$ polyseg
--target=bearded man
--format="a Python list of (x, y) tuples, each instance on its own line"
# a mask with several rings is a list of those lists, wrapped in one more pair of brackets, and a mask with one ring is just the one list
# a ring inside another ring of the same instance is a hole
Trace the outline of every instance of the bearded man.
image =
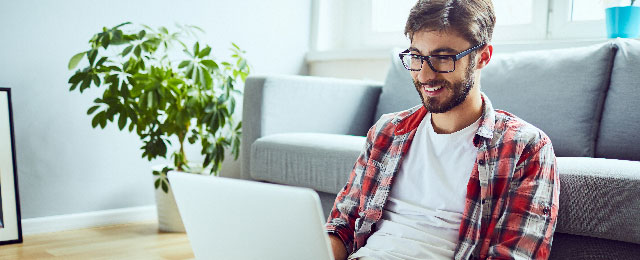
[(398, 56), (411, 75), (422, 104), (408, 110), (384, 115), (369, 130), (366, 143), (345, 186), (338, 194), (326, 225), (336, 259), (543, 259), (549, 257), (558, 211), (560, 183), (556, 170), (556, 159), (550, 139), (539, 129), (510, 113), (494, 109), (479, 85), (481, 70), (490, 62), (493, 52), (491, 38), (495, 22), (493, 6), (490, 0), (419, 0), (411, 10), (404, 31), (412, 45)]

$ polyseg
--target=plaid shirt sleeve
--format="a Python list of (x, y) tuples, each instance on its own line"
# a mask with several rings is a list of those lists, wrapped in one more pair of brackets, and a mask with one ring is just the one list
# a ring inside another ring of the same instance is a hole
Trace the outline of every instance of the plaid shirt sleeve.
[(365, 145), (356, 161), (347, 183), (337, 195), (333, 208), (329, 215), (328, 220), (325, 226), (327, 233), (337, 235), (342, 241), (347, 251), (347, 256), (352, 253), (354, 241), (355, 222), (358, 217), (359, 211), (360, 199), (362, 195), (362, 176), (366, 169), (370, 154), (371, 147), (373, 146), (373, 136), (376, 131), (376, 124), (368, 130), (368, 132)]
[(544, 136), (527, 145), (516, 164), (512, 183), (510, 187), (505, 209), (497, 222), (496, 232), (492, 236), (494, 240), (488, 251), (487, 259), (549, 259), (553, 235), (556, 225), (558, 211), (560, 184), (558, 175), (556, 171), (556, 160), (552, 145), (548, 137)]

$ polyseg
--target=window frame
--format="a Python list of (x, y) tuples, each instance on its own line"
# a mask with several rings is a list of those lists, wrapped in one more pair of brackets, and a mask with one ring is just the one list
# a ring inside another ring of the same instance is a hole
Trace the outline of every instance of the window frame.
[(549, 1), (534, 0), (532, 7), (532, 24), (512, 25), (497, 25), (494, 27), (493, 42), (512, 42), (541, 40), (547, 38), (547, 22), (549, 18)]
[[(548, 23), (548, 30), (547, 40), (562, 40), (585, 39), (602, 39), (606, 38), (606, 33), (605, 20), (577, 21), (571, 21), (571, 7), (573, 0), (549, 0), (553, 3), (549, 10), (550, 15)], [(592, 29), (600, 27), (598, 31)], [(605, 12), (604, 6), (602, 12)]]
[[(376, 32), (371, 27), (373, 0), (313, 0), (311, 40), (311, 50), (315, 52), (322, 51), (387, 49), (388, 48), (409, 45), (409, 41), (402, 32), (403, 28), (395, 32)], [(580, 21), (576, 22), (570, 21), (570, 11), (572, 0), (549, 0), (545, 1), (533, 0), (533, 7), (532, 24), (520, 25), (502, 25), (494, 27), (493, 44), (504, 44), (530, 42), (565, 41), (580, 40), (606, 40), (604, 20), (594, 21)]]

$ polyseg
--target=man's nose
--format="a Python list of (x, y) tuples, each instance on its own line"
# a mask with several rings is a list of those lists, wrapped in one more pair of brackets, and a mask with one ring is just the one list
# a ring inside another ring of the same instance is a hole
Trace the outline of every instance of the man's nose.
[(416, 72), (416, 78), (419, 82), (424, 83), (433, 80), (437, 77), (437, 73), (432, 70), (427, 63), (427, 61), (424, 61), (422, 65), (422, 66), (421, 70)]

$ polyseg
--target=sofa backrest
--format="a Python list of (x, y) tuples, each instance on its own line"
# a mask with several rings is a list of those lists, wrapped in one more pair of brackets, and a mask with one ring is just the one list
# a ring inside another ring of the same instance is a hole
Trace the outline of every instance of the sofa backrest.
[(615, 49), (611, 42), (586, 47), (523, 52), (508, 54), (496, 53), (487, 67), (482, 70), (481, 85), (483, 90), (492, 101), (494, 108), (508, 111), (541, 129), (550, 137), (557, 156), (593, 157), (600, 119), (611, 70)]
[(595, 152), (596, 157), (616, 159), (620, 159), (640, 161), (640, 139), (637, 134), (640, 133), (640, 40), (618, 39), (614, 42), (618, 48), (615, 57), (609, 89), (605, 100), (600, 129), (597, 140), (597, 144)]
[[(587, 47), (523, 52), (508, 54), (494, 53), (494, 57), (487, 67), (482, 70), (481, 90), (487, 94), (496, 109), (506, 110), (542, 129), (551, 139), (557, 156), (583, 156), (594, 157), (595, 149), (602, 109), (610, 79), (611, 69), (616, 49), (614, 43), (608, 42)], [(394, 49), (391, 58), (392, 62), (381, 93), (375, 117), (379, 118), (382, 114), (404, 110), (419, 104), (420, 100), (412, 82), (409, 72), (404, 68), (397, 55), (402, 49)]]

